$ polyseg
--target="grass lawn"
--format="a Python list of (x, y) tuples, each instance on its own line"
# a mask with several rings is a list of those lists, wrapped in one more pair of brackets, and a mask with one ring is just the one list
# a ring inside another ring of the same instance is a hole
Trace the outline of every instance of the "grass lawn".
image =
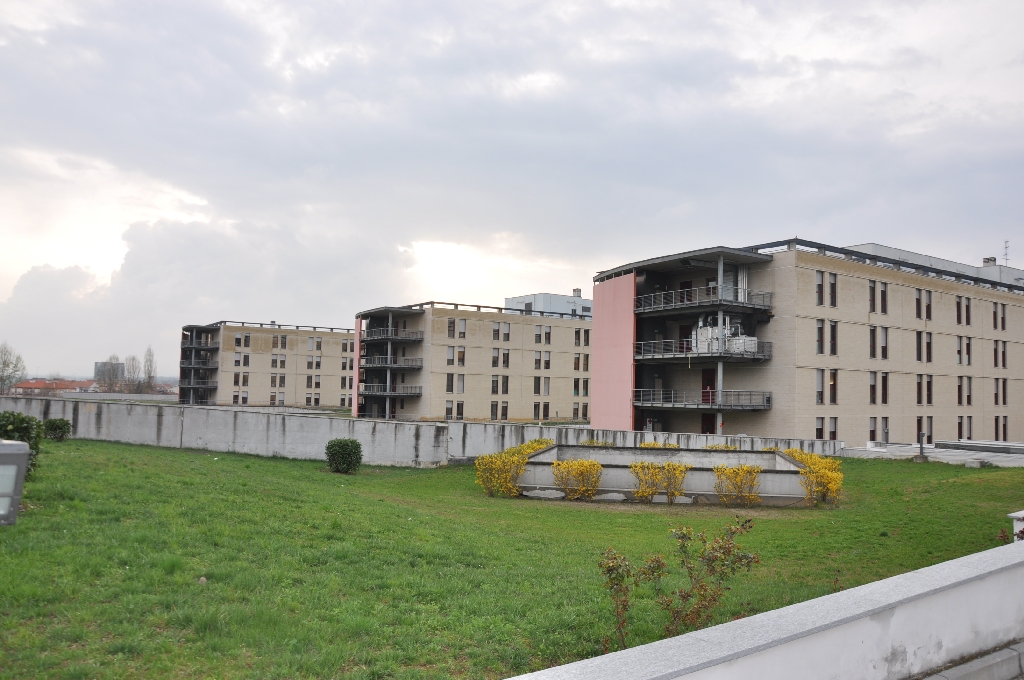
[[(596, 564), (609, 545), (637, 560), (652, 552), (670, 553), (669, 528), (680, 523), (717, 530), (736, 514), (729, 509), (571, 503), (487, 498), (475, 483), (472, 468), (427, 470), (366, 468), (353, 477), (330, 474), (322, 463), (83, 441), (46, 442), (36, 480), (27, 485), (27, 507), (14, 527), (0, 528), (0, 677), (437, 678), (503, 677), (599, 654), (614, 622)], [(1024, 508), (1024, 469), (968, 469), (940, 464), (846, 460), (846, 496), (841, 509), (752, 509), (756, 528), (742, 543), (760, 554), (763, 563), (736, 581), (718, 621), (771, 609), (829, 593), (835, 583), (849, 587), (996, 546), (996, 532), (1011, 525), (1004, 514)], [(636, 606), (631, 645), (657, 639), (665, 615), (645, 600)]]

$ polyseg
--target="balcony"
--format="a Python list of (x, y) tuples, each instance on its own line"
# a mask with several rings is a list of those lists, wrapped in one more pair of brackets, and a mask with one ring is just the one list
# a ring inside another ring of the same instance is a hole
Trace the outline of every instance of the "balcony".
[(635, 389), (633, 399), (634, 406), (655, 409), (718, 411), (760, 411), (770, 409), (772, 393), (763, 391), (723, 390), (719, 402), (719, 392), (712, 390), (671, 390)]
[(745, 336), (725, 338), (723, 343), (717, 337), (701, 341), (687, 340), (668, 340), (639, 342), (635, 343), (634, 357), (636, 361), (644, 361), (654, 363), (679, 363), (706, 360), (733, 362), (759, 362), (771, 359), (772, 353), (772, 343)]
[(204, 389), (217, 387), (218, 381), (216, 380), (195, 380), (185, 383), (179, 383), (179, 388), (200, 388)]
[(711, 286), (675, 291), (669, 291), (643, 295), (635, 297), (635, 314), (655, 314), (671, 312), (676, 310), (719, 309), (733, 310), (748, 309), (758, 309), (767, 310), (771, 308), (773, 293), (728, 286)]
[(386, 384), (376, 384), (360, 383), (358, 386), (358, 391), (360, 395), (370, 396), (401, 397), (417, 397), (422, 396), (422, 386), (416, 385), (392, 384), (389, 389)]
[(359, 364), (360, 368), (385, 368), (407, 370), (423, 369), (423, 358), (407, 358), (380, 356), (371, 356), (369, 357), (360, 357)]
[(424, 332), (420, 331), (390, 328), (374, 328), (360, 332), (360, 342), (389, 341), (414, 342), (422, 342), (424, 338)]
[(219, 350), (219, 341), (184, 340), (180, 344), (181, 348), (193, 348), (207, 350)]
[(180, 361), (180, 368), (203, 368), (216, 369), (219, 365), (219, 359), (184, 359)]

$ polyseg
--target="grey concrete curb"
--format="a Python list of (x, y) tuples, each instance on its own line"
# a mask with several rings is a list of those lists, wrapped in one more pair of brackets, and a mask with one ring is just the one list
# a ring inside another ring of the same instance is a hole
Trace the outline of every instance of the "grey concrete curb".
[(1021, 658), (1024, 653), (1024, 642), (986, 655), (966, 663), (929, 676), (924, 680), (1013, 680), (1022, 676), (1022, 663)]

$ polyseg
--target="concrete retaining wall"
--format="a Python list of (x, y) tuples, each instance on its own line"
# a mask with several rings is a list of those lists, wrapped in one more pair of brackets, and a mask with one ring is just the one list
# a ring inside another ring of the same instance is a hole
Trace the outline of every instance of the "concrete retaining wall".
[(816, 599), (673, 638), (590, 659), (521, 676), (521, 680), (666, 680), (683, 677), (694, 680), (731, 680), (742, 677), (763, 680), (899, 680), (927, 675), (969, 657), (1005, 646), (1024, 637), (1024, 589), (1018, 587), (1024, 577), (1024, 541), (975, 554)]
[(330, 417), (322, 413), (313, 414), (269, 412), (243, 408), (121, 403), (66, 399), (0, 396), (0, 411), (13, 410), (40, 418), (65, 418), (72, 422), (72, 437), (182, 448), (194, 448), (304, 459), (323, 459), (324, 444), (332, 438), (349, 437), (361, 441), (366, 464), (429, 467), (467, 461), (481, 454), (493, 453), (538, 437), (550, 438), (561, 444), (574, 444), (593, 439), (634, 448), (644, 441), (672, 442), (688, 449), (698, 449), (710, 444), (730, 444), (751, 451), (769, 447), (798, 448), (834, 456), (842, 447), (842, 442), (810, 440), (722, 437), (703, 435), (631, 432), (491, 423), (423, 423)]

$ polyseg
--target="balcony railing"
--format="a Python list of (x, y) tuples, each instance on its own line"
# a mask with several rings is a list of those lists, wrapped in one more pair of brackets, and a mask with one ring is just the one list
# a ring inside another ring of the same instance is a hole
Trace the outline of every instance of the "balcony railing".
[(184, 359), (180, 361), (180, 367), (185, 368), (189, 368), (193, 367), (198, 368), (216, 368), (220, 365), (218, 359)]
[(219, 341), (182, 340), (181, 343), (181, 348), (188, 348), (207, 349), (214, 350), (219, 349)]
[(731, 306), (771, 309), (773, 293), (729, 286), (711, 286), (674, 291), (668, 291), (638, 296), (635, 299), (635, 312), (645, 312), (724, 304)]
[(762, 360), (770, 359), (772, 355), (772, 343), (747, 336), (742, 337), (729, 337), (721, 341), (717, 338), (695, 341), (691, 339), (635, 342), (635, 359), (684, 359), (714, 357), (739, 359)]
[(712, 390), (678, 390), (636, 389), (634, 393), (634, 404), (638, 406), (646, 406), (672, 408), (687, 408), (709, 410), (763, 410), (771, 408), (772, 393), (764, 391), (726, 390), (719, 392)]
[(358, 392), (363, 395), (382, 396), (422, 396), (422, 386), (416, 385), (405, 385), (401, 384), (388, 386), (385, 384), (376, 384), (360, 383), (358, 386)]
[(218, 380), (194, 380), (192, 381), (179, 383), (179, 387), (186, 388), (217, 388)]
[(421, 369), (423, 366), (423, 358), (409, 358), (378, 356), (371, 356), (369, 357), (360, 357), (359, 366), (362, 368), (384, 368), (407, 369)]
[(425, 332), (421, 331), (391, 328), (375, 328), (363, 331), (359, 334), (362, 341), (384, 340), (411, 341), (423, 341)]

